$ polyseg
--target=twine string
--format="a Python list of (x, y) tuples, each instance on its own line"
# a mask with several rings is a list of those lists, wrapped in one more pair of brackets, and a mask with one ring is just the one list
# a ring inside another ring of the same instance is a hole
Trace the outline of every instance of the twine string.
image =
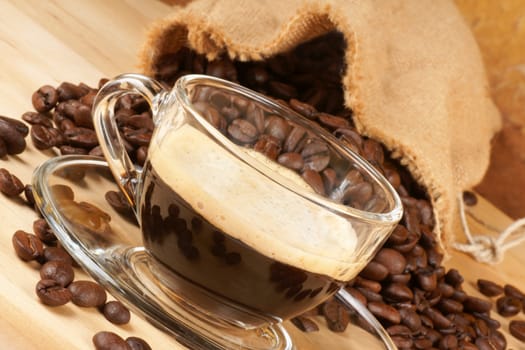
[(488, 235), (477, 234), (473, 236), (467, 223), (465, 206), (462, 193), (458, 198), (459, 206), (459, 211), (461, 223), (463, 230), (467, 239), (467, 243), (454, 243), (453, 247), (458, 250), (472, 255), (476, 260), (483, 263), (496, 264), (503, 260), (505, 251), (520, 244), (525, 241), (525, 218), (521, 218), (515, 221), (506, 228), (496, 237), (492, 237)]

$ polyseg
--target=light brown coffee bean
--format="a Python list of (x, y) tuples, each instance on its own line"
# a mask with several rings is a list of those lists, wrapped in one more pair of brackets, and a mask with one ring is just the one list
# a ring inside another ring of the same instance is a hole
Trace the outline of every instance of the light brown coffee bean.
[(83, 280), (78, 280), (80, 281), (75, 281), (69, 284), (68, 288), (72, 296), (71, 300), (75, 305), (83, 307), (98, 307), (102, 305), (106, 302), (107, 295), (103, 287), (96, 283), (91, 281)]
[(30, 261), (39, 259), (42, 257), (44, 249), (41, 240), (36, 236), (32, 234), (25, 232), (22, 230), (17, 230), (14, 234), (12, 238), (12, 242), (14, 249), (16, 253), (19, 258), (25, 261)]
[(315, 192), (321, 195), (325, 195), (324, 183), (323, 182), (322, 178), (319, 174), (319, 173), (311, 169), (306, 169), (301, 175), (304, 180), (310, 185)]
[(11, 174), (8, 170), (4, 168), (0, 168), (0, 192), (9, 197), (13, 197), (17, 196), (24, 191), (25, 186), (20, 180), (20, 179), (13, 174)]
[(235, 141), (242, 144), (249, 144), (255, 142), (257, 139), (259, 134), (255, 126), (249, 122), (243, 119), (238, 118), (231, 122), (227, 129), (228, 133), (233, 139)]
[(129, 344), (121, 337), (115, 333), (107, 331), (98, 332), (93, 336), (92, 341), (94, 345), (96, 350), (132, 350)]
[(286, 152), (288, 153), (283, 153), (279, 155), (277, 159), (278, 163), (290, 169), (298, 171), (302, 169), (304, 166), (304, 161), (302, 157), (299, 153), (293, 152)]
[(111, 301), (103, 304), (102, 312), (105, 318), (112, 323), (115, 324), (121, 325), (129, 323), (131, 315), (129, 309), (124, 306), (121, 302), (117, 301)]
[(35, 290), (37, 295), (42, 302), (46, 305), (51, 306), (59, 306), (63, 305), (67, 303), (71, 300), (71, 294), (69, 290), (56, 281), (52, 279), (45, 279), (39, 281), (36, 286)]
[(490, 297), (497, 296), (503, 293), (503, 287), (491, 281), (483, 279), (478, 279), (477, 282), (477, 286), (479, 291), (483, 294)]

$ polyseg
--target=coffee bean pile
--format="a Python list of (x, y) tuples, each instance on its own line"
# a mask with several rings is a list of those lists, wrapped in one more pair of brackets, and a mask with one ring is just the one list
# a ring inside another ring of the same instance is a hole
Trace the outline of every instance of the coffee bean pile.
[[(341, 80), (344, 69), (344, 40), (339, 33), (332, 33), (299, 46), (290, 52), (272, 57), (260, 62), (237, 62), (225, 57), (209, 62), (201, 55), (185, 47), (175, 54), (162, 56), (157, 62), (155, 78), (171, 85), (183, 74), (194, 73), (207, 74), (236, 82), (274, 98), (330, 131), (350, 148), (363, 156), (386, 177), (401, 196), (405, 212), (403, 219), (373, 261), (352, 281), (345, 288), (374, 314), (387, 330), (400, 349), (506, 349), (506, 340), (500, 330), (501, 324), (490, 316), (493, 304), (488, 300), (468, 295), (462, 288), (463, 278), (457, 269), (446, 270), (442, 263), (443, 256), (432, 230), (435, 224), (432, 209), (425, 191), (376, 141), (359, 135), (352, 122), (352, 112), (344, 107)], [(306, 332), (316, 331), (318, 327), (309, 316), (320, 314), (324, 316), (330, 329), (337, 332), (343, 331), (353, 316), (333, 298), (306, 314), (291, 320), (296, 326)], [(294, 169), (303, 167), (300, 157), (279, 155), (277, 159)], [(284, 143), (267, 140), (258, 148), (267, 154), (276, 154), (275, 150)], [(517, 302), (504, 299), (499, 308), (511, 313), (518, 308)], [(520, 340), (519, 332), (524, 330), (522, 321), (513, 321), (510, 333)], [(237, 125), (236, 130), (245, 137), (256, 123), (250, 125)], [(321, 192), (327, 182), (326, 178), (315, 186), (313, 181), (307, 181)]]
[[(64, 305), (70, 302), (80, 307), (97, 308), (107, 320), (116, 325), (124, 325), (130, 321), (130, 312), (120, 301), (107, 301), (107, 295), (105, 289), (97, 283), (87, 280), (75, 280), (75, 270), (78, 266), (67, 252), (60, 245), (55, 235), (45, 220), (40, 218), (33, 221), (33, 233), (19, 230), (12, 235), (12, 244), (17, 255), (20, 259), (29, 263), (36, 262), (39, 266), (40, 280), (36, 283), (35, 291), (40, 301), (47, 306), (56, 307)], [(105, 336), (100, 334), (109, 332), (99, 332), (93, 339), (96, 349), (116, 349), (113, 344), (117, 336)], [(135, 336), (122, 341), (125, 346), (121, 349), (151, 349), (145, 341)], [(14, 176), (3, 168), (7, 176), (0, 177), (0, 189), (9, 184)], [(35, 206), (31, 196), (27, 196), (29, 206)], [(63, 189), (62, 192), (70, 193)]]
[[(267, 95), (288, 106), (331, 132), (350, 148), (363, 156), (387, 178), (402, 198), (405, 212), (403, 219), (370, 264), (345, 288), (371, 311), (385, 327), (400, 349), (506, 349), (506, 343), (498, 321), (490, 317), (493, 302), (469, 295), (462, 289), (463, 277), (456, 269), (446, 270), (442, 264), (443, 255), (432, 232), (434, 224), (433, 212), (425, 191), (385, 150), (380, 143), (359, 134), (354, 127), (351, 111), (344, 106), (341, 78), (344, 72), (344, 41), (340, 33), (331, 33), (304, 44), (289, 52), (258, 62), (238, 62), (225, 57), (209, 62), (201, 55), (187, 48), (160, 58), (155, 68), (155, 78), (168, 85), (172, 84), (182, 75), (192, 73), (208, 74), (239, 83)], [(44, 85), (31, 97), (35, 111), (25, 113), (21, 118), (31, 125), (30, 137), (35, 147), (42, 150), (54, 149), (63, 154), (86, 154), (102, 156), (89, 114), (97, 89), (81, 84), (63, 83), (56, 88)], [(140, 165), (144, 163), (153, 126), (147, 103), (140, 97), (128, 95), (120, 100), (116, 107), (117, 122), (127, 150), (133, 161)], [(34, 260), (44, 264), (53, 259), (45, 257), (53, 254), (64, 256), (63, 249), (48, 244), (50, 232), (28, 233), (19, 230), (13, 237), (13, 245), (20, 258), (27, 261)], [(323, 315), (330, 329), (336, 332), (344, 331), (350, 320), (356, 317), (333, 298), (314, 309), (291, 321), (306, 333), (319, 329), (311, 315)], [(330, 184), (330, 174), (321, 173), (321, 182), (316, 175), (304, 174), (305, 155), (276, 153), (276, 148), (284, 146), (283, 139), (266, 137), (258, 140), (256, 149), (268, 155), (275, 154), (278, 161), (290, 168), (303, 169), (303, 177), (320, 193)], [(57, 263), (46, 268), (36, 291), (52, 304), (72, 300), (71, 289), (63, 285), (69, 279), (67, 267)], [(206, 118), (220, 128), (226, 128), (240, 142), (251, 141), (255, 120), (248, 124), (240, 121), (225, 125), (212, 114)], [(96, 347), (102, 349), (114, 344), (126, 344), (133, 349), (141, 347), (114, 334), (103, 332), (92, 338)], [(16, 189), (12, 193), (24, 192), (29, 203), (33, 203), (30, 186), (21, 186), (11, 177), (0, 172), (0, 188)], [(518, 304), (513, 298), (495, 302), (498, 311), (511, 315), (517, 310)], [(513, 320), (510, 325), (511, 335), (525, 342), (525, 326), (523, 321)], [(107, 193), (106, 198), (113, 207), (129, 214), (129, 210), (117, 193)], [(7, 144), (14, 141), (3, 136), (0, 129), (0, 140)], [(122, 319), (113, 315), (109, 305), (106, 318)], [(101, 302), (98, 296), (92, 296), (91, 304)], [(283, 130), (276, 120), (276, 131)], [(20, 126), (17, 135), (24, 135)], [(71, 288), (77, 292), (84, 288)], [(492, 289), (486, 284), (481, 288)]]

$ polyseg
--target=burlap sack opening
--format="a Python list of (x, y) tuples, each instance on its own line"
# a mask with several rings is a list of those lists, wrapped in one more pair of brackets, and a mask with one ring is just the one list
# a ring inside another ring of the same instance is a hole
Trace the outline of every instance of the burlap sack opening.
[(489, 96), (485, 72), (475, 40), (452, 2), (427, 0), (401, 1), (299, 1), (273, 1), (195, 0), (174, 10), (169, 16), (153, 25), (141, 54), (142, 70), (147, 74), (153, 74), (157, 61), (166, 54), (175, 53), (183, 46), (187, 46), (211, 60), (224, 53), (237, 60), (262, 60), (291, 49), (303, 42), (333, 30), (341, 31), (346, 41), (346, 72), (341, 78), (344, 89), (345, 105), (353, 111), (353, 120), (359, 132), (383, 143), (393, 156), (406, 166), (414, 177), (428, 192), (436, 218), (435, 233), (444, 246), (453, 239), (457, 224), (457, 199), (463, 190), (470, 188), (480, 181), (488, 165), (491, 137), (500, 127), (499, 115)]

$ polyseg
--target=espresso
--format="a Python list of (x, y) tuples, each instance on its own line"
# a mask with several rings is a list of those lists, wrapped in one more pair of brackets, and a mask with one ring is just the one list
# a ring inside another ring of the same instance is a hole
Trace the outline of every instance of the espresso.
[[(287, 319), (318, 304), (336, 291), (341, 283), (353, 277), (363, 266), (349, 260), (356, 248), (357, 238), (351, 224), (345, 219), (284, 188), (234, 156), (192, 126), (186, 125), (167, 135), (161, 146), (151, 145), (150, 160), (145, 166), (140, 207), (140, 217), (146, 246), (159, 261), (179, 276), (213, 294), (243, 307), (279, 319)], [(307, 185), (294, 173), (276, 164), (259, 159), (260, 166), (269, 166), (287, 181), (296, 183), (304, 189)], [(198, 293), (193, 293), (195, 303), (200, 304)], [(233, 315), (234, 319), (243, 321), (239, 315)]]

